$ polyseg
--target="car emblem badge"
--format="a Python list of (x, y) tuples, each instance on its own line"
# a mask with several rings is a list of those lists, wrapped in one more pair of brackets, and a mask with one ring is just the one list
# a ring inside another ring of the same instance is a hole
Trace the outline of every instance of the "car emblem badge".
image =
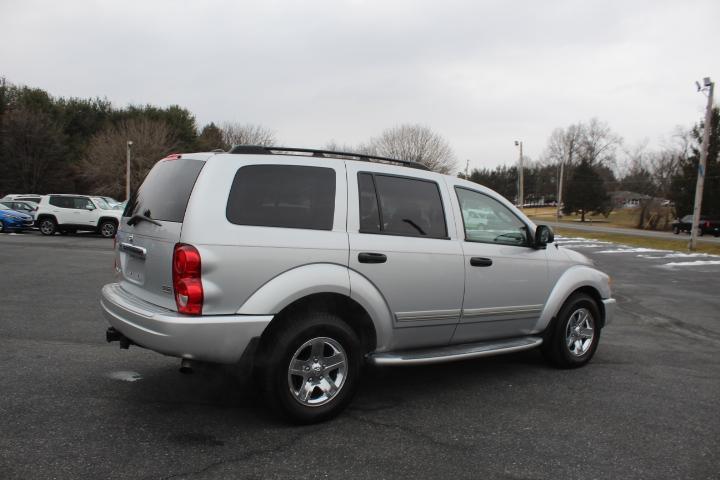
[(127, 239), (129, 243), (133, 243), (134, 241), (134, 237), (131, 233), (130, 235), (128, 235)]

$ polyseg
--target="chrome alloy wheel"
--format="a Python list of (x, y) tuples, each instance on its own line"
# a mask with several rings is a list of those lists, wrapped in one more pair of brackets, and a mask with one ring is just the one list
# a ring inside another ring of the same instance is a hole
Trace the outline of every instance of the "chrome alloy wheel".
[(585, 354), (590, 348), (593, 342), (595, 335), (595, 324), (594, 319), (590, 311), (586, 308), (580, 308), (571, 315), (566, 328), (566, 344), (571, 354), (579, 357)]
[(348, 361), (345, 351), (339, 342), (331, 338), (325, 337), (318, 337), (305, 342), (295, 353), (291, 359), (288, 371), (288, 384), (291, 392), (296, 401), (305, 406), (320, 406), (330, 401), (336, 396), (343, 386), (347, 377)]

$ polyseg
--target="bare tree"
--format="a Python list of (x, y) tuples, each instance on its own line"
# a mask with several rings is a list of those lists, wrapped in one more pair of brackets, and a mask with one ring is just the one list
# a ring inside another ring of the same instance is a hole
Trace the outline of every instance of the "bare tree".
[(143, 119), (133, 119), (105, 129), (91, 138), (85, 154), (79, 164), (78, 174), (88, 182), (92, 193), (115, 196), (119, 198), (124, 197), (125, 184), (126, 150), (127, 141), (132, 140), (131, 189), (136, 189), (156, 162), (177, 149), (178, 139), (167, 124), (162, 121)]
[(581, 159), (587, 161), (591, 166), (600, 165), (611, 168), (616, 164), (616, 151), (623, 141), (621, 137), (612, 132), (608, 124), (593, 117), (587, 124), (583, 126), (583, 133), (580, 140), (580, 145), (579, 155)]
[(367, 147), (368, 153), (421, 163), (434, 171), (442, 173), (452, 173), (456, 167), (456, 157), (448, 142), (441, 136), (425, 126), (420, 125), (404, 124), (384, 131), (379, 137), (372, 139)]
[(275, 132), (262, 126), (253, 124), (243, 124), (231, 122), (225, 122), (221, 127), (224, 143), (231, 147), (235, 145), (249, 145), (272, 146), (277, 143)]
[(571, 166), (578, 161), (578, 153), (580, 146), (581, 140), (584, 134), (584, 127), (580, 122), (579, 124), (570, 125), (566, 129), (558, 128), (553, 131), (550, 137), (543, 157), (546, 162), (553, 164), (565, 163)]
[(2, 134), (3, 142), (2, 149), (5, 157), (2, 168), (16, 178), (14, 184), (24, 191), (33, 192), (43, 192), (47, 189), (60, 188), (64, 182), (62, 176), (58, 163), (62, 161), (65, 150), (66, 138), (60, 127), (48, 114), (38, 111), (32, 111), (24, 107), (15, 107), (10, 109), (3, 114)]

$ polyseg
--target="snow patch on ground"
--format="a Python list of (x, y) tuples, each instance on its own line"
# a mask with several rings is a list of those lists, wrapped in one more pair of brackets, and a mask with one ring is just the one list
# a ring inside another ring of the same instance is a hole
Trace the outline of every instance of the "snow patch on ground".
[(130, 382), (134, 382), (142, 379), (142, 375), (140, 373), (131, 371), (118, 371), (114, 372), (108, 373), (108, 377), (115, 380), (125, 381)]
[(596, 253), (610, 254), (619, 253), (671, 253), (671, 250), (662, 250), (649, 248), (639, 247), (637, 248), (620, 248), (612, 250), (606, 250), (595, 252)]
[(720, 259), (720, 256), (702, 253), (686, 253), (676, 252), (658, 256), (656, 255), (637, 255), (641, 258), (656, 259), (679, 258), (716, 258)]
[(660, 266), (663, 267), (668, 268), (701, 266), (712, 265), (720, 265), (720, 260), (697, 260), (699, 261), (685, 262), (670, 262)]

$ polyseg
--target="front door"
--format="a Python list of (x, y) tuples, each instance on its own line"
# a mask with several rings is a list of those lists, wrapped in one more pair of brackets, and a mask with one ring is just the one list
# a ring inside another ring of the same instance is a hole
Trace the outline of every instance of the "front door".
[(456, 234), (454, 220), (446, 220), (445, 212), (450, 212), (449, 192), (444, 182), (438, 183), (436, 174), (420, 171), (407, 176), (398, 176), (396, 168), (386, 170), (384, 166), (372, 164), (367, 167), (348, 162), (348, 189), (350, 193), (348, 224), (350, 250), (349, 267), (369, 279), (383, 295), (394, 317), (393, 349), (413, 348), (449, 342), (459, 319), (464, 286), (464, 267), (461, 247)]
[(462, 216), (466, 239), (462, 243), (466, 270), (464, 299), (461, 319), (452, 341), (458, 343), (524, 335), (530, 333), (540, 316), (549, 293), (547, 260), (545, 250), (532, 249), (528, 227), (510, 208), (491, 196), (468, 188), (456, 186), (454, 191)]

